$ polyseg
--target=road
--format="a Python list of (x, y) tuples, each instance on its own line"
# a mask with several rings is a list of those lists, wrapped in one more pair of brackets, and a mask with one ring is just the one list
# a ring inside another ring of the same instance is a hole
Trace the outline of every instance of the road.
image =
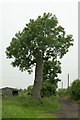
[(56, 116), (59, 118), (75, 118), (75, 119), (76, 120), (76, 118), (78, 118), (80, 119), (80, 104), (74, 102), (70, 100), (67, 100), (63, 98), (59, 97), (58, 100), (61, 106), (61, 108), (58, 112), (57, 110)]

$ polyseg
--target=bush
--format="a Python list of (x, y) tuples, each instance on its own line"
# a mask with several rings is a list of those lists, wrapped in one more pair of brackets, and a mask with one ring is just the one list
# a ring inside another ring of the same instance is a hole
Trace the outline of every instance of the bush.
[(29, 85), (31, 86), (28, 86), (27, 91), (27, 95), (32, 95), (32, 93), (33, 85)]
[(78, 80), (76, 80), (72, 83), (71, 90), (71, 97), (76, 100), (80, 100), (80, 80), (76, 79)]
[(62, 97), (65, 97), (67, 92), (67, 89), (63, 88), (65, 89), (58, 89), (58, 90), (57, 94)]
[(41, 93), (41, 97), (46, 97), (55, 96), (56, 94), (56, 92), (57, 84), (53, 84), (49, 81), (44, 81), (42, 85)]
[(20, 89), (19, 92), (19, 96), (25, 96), (27, 93), (27, 89)]

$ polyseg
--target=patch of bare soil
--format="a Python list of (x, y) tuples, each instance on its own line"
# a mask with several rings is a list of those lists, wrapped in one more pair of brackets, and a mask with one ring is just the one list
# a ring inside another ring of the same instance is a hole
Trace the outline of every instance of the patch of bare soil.
[(58, 100), (61, 106), (61, 109), (60, 110), (56, 112), (56, 116), (59, 118), (76, 118), (74, 119), (78, 118), (80, 120), (80, 104), (74, 102), (70, 100), (69, 100), (59, 97)]

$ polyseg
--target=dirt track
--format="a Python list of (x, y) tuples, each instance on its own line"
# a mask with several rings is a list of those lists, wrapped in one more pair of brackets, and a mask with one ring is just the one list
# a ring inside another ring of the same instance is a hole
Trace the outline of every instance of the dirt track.
[(56, 116), (59, 118), (79, 118), (80, 120), (80, 104), (78, 104), (69, 100), (67, 100), (63, 98), (58, 98), (58, 100), (61, 105), (61, 110), (57, 111)]

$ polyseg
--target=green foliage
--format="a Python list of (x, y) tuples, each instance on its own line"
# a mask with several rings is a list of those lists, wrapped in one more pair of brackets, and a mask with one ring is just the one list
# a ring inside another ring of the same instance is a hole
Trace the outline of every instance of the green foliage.
[(49, 112), (54, 110), (55, 111), (59, 109), (60, 107), (60, 106), (57, 100), (53, 97), (48, 98), (36, 99), (30, 96), (26, 96), (26, 97), (21, 96), (19, 97), (6, 97), (2, 99), (3, 103), (2, 101), (2, 117), (7, 119), (8, 118), (55, 118), (55, 115), (52, 113)]
[(29, 85), (31, 86), (28, 86), (27, 91), (27, 95), (32, 95), (32, 92), (33, 86)]
[[(22, 31), (21, 33), (20, 31), (14, 35), (16, 36), (14, 38), (13, 36), (11, 43), (10, 41), (10, 46), (6, 48), (6, 52), (7, 58), (13, 58), (13, 60), (11, 64), (15, 67), (18, 66), (21, 71), (25, 71), (26, 69), (30, 74), (32, 71), (33, 66), (36, 66), (35, 75), (35, 83), (33, 88), (33, 92), (32, 95), (36, 97), (40, 97), (41, 83), (42, 79), (43, 67), (44, 66), (45, 66), (44, 77), (43, 79), (46, 80), (49, 78), (50, 83), (55, 84), (57, 84), (53, 82), (56, 81), (58, 82), (60, 80), (57, 78), (57, 74), (60, 73), (61, 73), (60, 66), (60, 62), (56, 60), (59, 58), (62, 58), (68, 51), (68, 49), (73, 43), (72, 35), (66, 35), (64, 28), (58, 24), (58, 21), (55, 15), (53, 15), (50, 13), (44, 13), (43, 16), (38, 16), (38, 18), (36, 20), (32, 19), (31, 18), (28, 24), (26, 24), (26, 25)], [(50, 87), (53, 88), (53, 86)], [(34, 91), (38, 90), (37, 91), (37, 92)], [(54, 89), (56, 88), (55, 86)], [(40, 72), (38, 71), (40, 70)], [(46, 66), (47, 65), (49, 66)], [(39, 67), (39, 70), (38, 69)], [(46, 74), (47, 73), (49, 74)]]
[[(57, 83), (55, 84), (50, 83), (52, 82), (45, 80), (47, 81), (43, 81), (42, 83), (41, 96), (42, 97), (46, 97), (55, 96), (56, 95)], [(32, 92), (33, 86), (29, 86), (26, 93), (28, 94), (26, 95), (32, 95)]]
[[(47, 96), (48, 97), (57, 95), (56, 94), (57, 84), (53, 84), (49, 81), (45, 80), (47, 81), (43, 81), (42, 83), (41, 96), (42, 97), (46, 97)], [(28, 94), (26, 95), (32, 95), (32, 92), (33, 86), (29, 86), (26, 93)]]
[(19, 96), (23, 96), (27, 94), (27, 90), (25, 89), (20, 89), (19, 92)]
[(57, 94), (59, 96), (69, 99), (71, 99), (71, 86), (67, 87), (69, 88), (58, 89)]
[(57, 94), (62, 97), (68, 96), (67, 95), (67, 89), (63, 88), (65, 89), (58, 89), (58, 90)]
[(80, 100), (80, 80), (76, 79), (78, 80), (75, 80), (72, 84), (72, 85), (65, 89), (59, 89), (57, 93), (59, 96), (69, 98), (69, 99)]
[(41, 92), (41, 96), (51, 96), (56, 94), (57, 85), (58, 81), (60, 81), (59, 77), (58, 79), (58, 74), (62, 73), (61, 72), (61, 68), (60, 64), (62, 64), (60, 62), (56, 60), (52, 60), (52, 61), (49, 60), (44, 62), (43, 76), (42, 88)]
[(72, 41), (73, 43), (72, 35), (66, 35), (66, 34), (63, 27), (59, 25), (58, 26), (58, 21), (55, 15), (53, 15), (50, 13), (44, 13), (43, 16), (38, 16), (38, 18), (36, 20), (32, 19), (30, 19), (30, 21), (24, 28), (22, 32), (19, 31), (19, 32), (15, 34), (15, 37), (13, 37), (9, 47), (6, 48), (6, 52), (7, 58), (14, 58), (11, 64), (15, 67), (18, 66), (21, 71), (28, 70), (29, 74), (30, 73), (32, 72), (32, 68), (35, 64), (36, 63), (37, 55), (40, 52), (42, 52), (43, 58), (43, 60), (56, 59), (58, 55), (61, 59), (67, 51), (68, 53), (68, 49), (72, 44), (73, 46)]
[(76, 100), (80, 100), (80, 80), (76, 79), (78, 80), (76, 80), (72, 83), (71, 90), (71, 97)]
[(45, 61), (44, 64), (43, 75), (43, 79), (44, 81), (47, 80), (54, 84), (58, 82), (59, 81), (60, 81), (58, 78), (58, 74), (62, 73), (61, 72), (61, 65), (60, 67), (61, 63), (60, 62), (56, 60), (51, 60), (53, 61), (47, 60), (49, 61)]
[(51, 96), (55, 96), (56, 94), (56, 88), (57, 88), (56, 84), (53, 84), (49, 81), (43, 81), (42, 85), (41, 94), (42, 97), (48, 96), (47, 97)]
[[(43, 77), (42, 85), (41, 94), (42, 97), (47, 96), (51, 96), (56, 95), (57, 84), (59, 80), (60, 82), (60, 79), (58, 79), (58, 74), (62, 72), (61, 71), (60, 62), (56, 60), (52, 61), (54, 60), (50, 61), (46, 61), (44, 62)], [(27, 90), (27, 94), (30, 94), (30, 96), (32, 92), (32, 88), (34, 87), (30, 86), (29, 86)]]

